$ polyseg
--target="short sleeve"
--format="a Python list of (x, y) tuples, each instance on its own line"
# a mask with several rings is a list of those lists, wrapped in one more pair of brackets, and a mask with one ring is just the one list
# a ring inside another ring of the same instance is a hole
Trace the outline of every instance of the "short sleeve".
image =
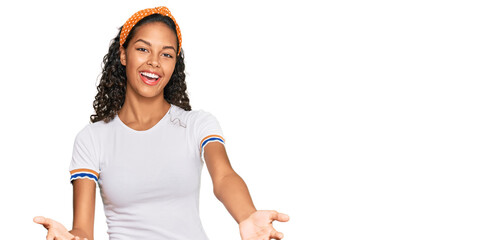
[(91, 125), (86, 125), (76, 136), (74, 142), (72, 157), (69, 168), (70, 174), (70, 182), (76, 179), (81, 179), (86, 178), (95, 181), (97, 187), (98, 184), (99, 172), (99, 163), (97, 157), (92, 134), (91, 129), (88, 127)]
[(202, 110), (199, 113), (197, 118), (195, 122), (195, 135), (196, 133), (195, 139), (197, 140), (199, 153), (201, 158), (205, 163), (204, 154), (204, 149), (207, 144), (211, 142), (219, 142), (225, 146), (225, 142), (223, 132), (219, 123), (216, 117), (210, 113)]

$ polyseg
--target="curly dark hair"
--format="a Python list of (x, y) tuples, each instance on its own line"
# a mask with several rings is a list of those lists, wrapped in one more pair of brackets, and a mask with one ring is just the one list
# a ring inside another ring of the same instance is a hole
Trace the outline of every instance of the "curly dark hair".
[[(120, 26), (118, 35), (111, 41), (108, 53), (103, 57), (102, 71), (99, 84), (97, 88), (98, 91), (93, 102), (93, 106), (96, 113), (90, 116), (90, 122), (93, 123), (102, 120), (106, 123), (114, 119), (115, 116), (122, 107), (125, 101), (126, 88), (127, 82), (125, 66), (120, 63), (120, 32), (122, 28)], [(176, 63), (175, 68), (169, 82), (165, 87), (163, 93), (164, 99), (169, 103), (177, 106), (187, 111), (191, 111), (185, 78), (185, 69), (183, 48), (176, 58)], [(166, 16), (158, 14), (152, 14), (139, 21), (131, 30), (122, 47), (127, 48), (130, 39), (135, 35), (136, 31), (141, 25), (152, 22), (163, 22), (176, 33), (175, 25), (172, 19)], [(177, 35), (177, 49), (180, 48)]]

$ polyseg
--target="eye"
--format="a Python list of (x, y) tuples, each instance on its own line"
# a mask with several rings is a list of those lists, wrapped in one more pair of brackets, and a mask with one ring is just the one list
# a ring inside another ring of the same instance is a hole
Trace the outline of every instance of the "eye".
[(137, 48), (136, 50), (144, 52), (148, 52), (147, 51), (145, 48)]
[(170, 58), (172, 58), (172, 55), (168, 53), (164, 53), (163, 55), (162, 53), (162, 56)]

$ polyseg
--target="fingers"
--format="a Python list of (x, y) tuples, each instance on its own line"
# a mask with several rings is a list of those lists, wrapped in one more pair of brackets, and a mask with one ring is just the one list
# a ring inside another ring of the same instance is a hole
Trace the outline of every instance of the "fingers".
[[(286, 214), (277, 212), (277, 211), (272, 210), (271, 213), (270, 217), (271, 221), (272, 221), (276, 220), (281, 222), (285, 222), (289, 221), (289, 216)], [(284, 236), (284, 234), (280, 232), (277, 231), (273, 228), (270, 234), (270, 238), (273, 239), (282, 239)]]
[(33, 221), (36, 223), (43, 224), (41, 223), (45, 222), (45, 218), (41, 216), (37, 216), (33, 218)]
[(55, 238), (56, 237), (52, 234), (50, 233), (46, 236), (46, 240), (54, 240)]
[(286, 214), (282, 213), (278, 213), (278, 217), (277, 220), (281, 222), (285, 222), (289, 221), (289, 216)]
[[(48, 233), (46, 237), (46, 240), (64, 240), (62, 239), (81, 240), (78, 237), (76, 238), (70, 233), (68, 231), (63, 225), (56, 221), (52, 220), (52, 219), (41, 216), (37, 216), (33, 218), (33, 222), (43, 225), (48, 231)], [(86, 240), (88, 239), (83, 239)]]
[(50, 227), (52, 223), (51, 219), (40, 216), (38, 216), (33, 219), (33, 220), (35, 223), (42, 224), (45, 228), (49, 228)]
[(289, 216), (286, 214), (277, 212), (277, 211), (272, 210), (271, 212), (270, 219), (272, 220), (276, 220), (281, 222), (285, 222), (289, 221)]
[(270, 238), (273, 239), (282, 239), (284, 237), (283, 233), (279, 232), (274, 229), (271, 231)]

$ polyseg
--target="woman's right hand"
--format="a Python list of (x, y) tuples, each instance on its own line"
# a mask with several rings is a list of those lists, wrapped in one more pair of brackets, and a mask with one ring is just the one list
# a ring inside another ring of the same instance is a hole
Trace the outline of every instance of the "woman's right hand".
[[(48, 234), (47, 235), (46, 240), (80, 240), (80, 238), (73, 235), (60, 223), (54, 220), (40, 216), (38, 216), (33, 219), (34, 222), (42, 225), (48, 230)], [(82, 239), (87, 240), (87, 238)]]

